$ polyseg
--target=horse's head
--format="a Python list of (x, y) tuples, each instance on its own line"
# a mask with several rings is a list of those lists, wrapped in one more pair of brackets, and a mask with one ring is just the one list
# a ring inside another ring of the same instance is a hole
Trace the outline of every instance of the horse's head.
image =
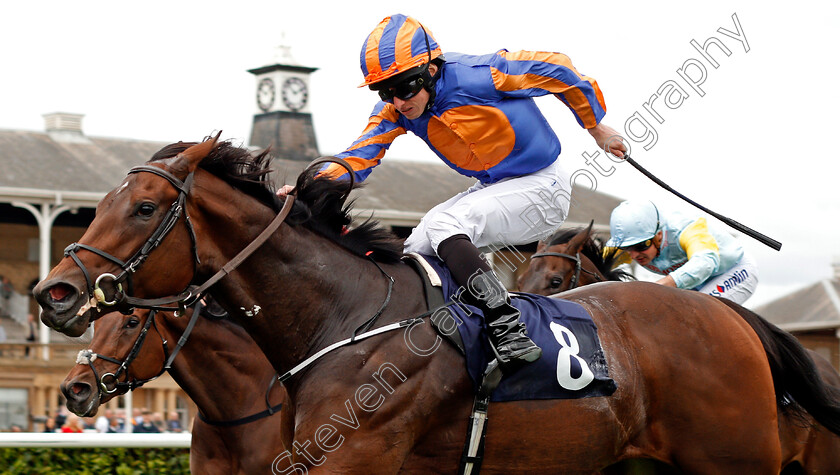
[(518, 278), (518, 286), (521, 291), (545, 295), (549, 295), (585, 285), (608, 280), (625, 280), (632, 277), (625, 271), (614, 268), (617, 258), (615, 251), (604, 252), (602, 247), (591, 238), (592, 222), (586, 229), (561, 229), (546, 241), (538, 243), (537, 251), (532, 257), (526, 272)]
[[(94, 337), (88, 349), (79, 353), (76, 364), (59, 387), (66, 398), (67, 409), (80, 416), (90, 416), (96, 413), (100, 405), (162, 374), (166, 361), (173, 347), (165, 342), (173, 340), (165, 330), (159, 329), (157, 319), (174, 318), (170, 312), (152, 312), (148, 310), (138, 310), (129, 315), (113, 312), (105, 315), (96, 321)], [(187, 309), (188, 316), (194, 310)]]
[[(65, 256), (32, 291), (43, 310), (41, 318), (46, 325), (71, 336), (80, 336), (92, 320), (116, 308), (117, 296), (129, 294), (141, 297), (175, 295), (186, 288), (193, 276), (196, 263), (186, 261), (196, 255), (194, 231), (187, 212), (187, 198), (194, 179), (194, 173), (203, 159), (216, 147), (218, 136), (194, 145), (179, 143), (163, 149), (146, 165), (133, 168), (123, 182), (104, 197), (97, 207), (95, 218), (80, 240), (65, 249)], [(159, 245), (167, 248), (167, 252), (151, 252)], [(182, 151), (176, 154), (170, 153), (173, 149)]]
[(518, 286), (521, 291), (545, 295), (549, 295), (573, 288), (578, 285), (582, 263), (580, 253), (586, 243), (590, 240), (590, 236), (592, 224), (587, 228), (574, 234), (559, 231), (545, 241), (539, 242), (536, 253), (532, 255), (530, 263), (524, 274), (519, 277)]

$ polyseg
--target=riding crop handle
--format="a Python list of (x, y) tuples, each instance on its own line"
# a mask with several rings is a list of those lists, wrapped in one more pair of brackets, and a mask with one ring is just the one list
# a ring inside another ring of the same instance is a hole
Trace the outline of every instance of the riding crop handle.
[(626, 153), (624, 160), (631, 164), (635, 168), (660, 186), (701, 210), (713, 216), (733, 228), (753, 238), (777, 251), (781, 249), (782, 243), (779, 242), (734, 220), (712, 211), (681, 194), (653, 175), (640, 165), (628, 155)]

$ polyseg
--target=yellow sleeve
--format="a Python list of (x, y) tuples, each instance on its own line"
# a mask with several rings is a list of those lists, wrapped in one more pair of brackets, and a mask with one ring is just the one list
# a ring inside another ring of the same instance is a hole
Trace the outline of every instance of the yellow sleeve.
[(711, 252), (719, 255), (719, 248), (717, 242), (709, 230), (706, 218), (699, 218), (684, 229), (681, 233), (679, 239), (680, 246), (684, 249), (689, 260), (696, 254)]
[(700, 218), (684, 228), (680, 234), (679, 244), (687, 256), (687, 263), (669, 274), (674, 280), (678, 288), (693, 289), (705, 282), (714, 272), (718, 267), (720, 260), (719, 248), (717, 242), (711, 233), (705, 218)]

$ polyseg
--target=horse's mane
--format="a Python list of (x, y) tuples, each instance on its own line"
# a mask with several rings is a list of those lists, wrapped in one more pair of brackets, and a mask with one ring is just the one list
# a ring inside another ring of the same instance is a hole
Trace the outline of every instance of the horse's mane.
[[(309, 168), (299, 175), (295, 187), (297, 200), (296, 205), (289, 217), (291, 222), (305, 224), (313, 230), (329, 238), (358, 255), (369, 256), (376, 260), (386, 262), (398, 262), (403, 254), (403, 246), (401, 241), (387, 229), (380, 227), (378, 222), (370, 219), (350, 229), (353, 201), (347, 203), (348, 181), (331, 179), (323, 176), (317, 177), (320, 168)], [(362, 184), (355, 184), (353, 188), (360, 188)]]
[[(352, 202), (346, 203), (347, 182), (316, 176), (318, 169), (308, 169), (299, 175), (296, 186), (296, 201), (286, 221), (290, 224), (303, 226), (324, 236), (357, 255), (370, 257), (381, 262), (398, 262), (402, 256), (402, 244), (397, 237), (374, 221), (369, 219), (350, 230)], [(230, 141), (222, 141), (202, 160), (200, 167), (279, 213), (285, 200), (277, 197), (270, 176), (271, 157), (268, 149), (255, 154), (245, 148), (233, 145)], [(194, 142), (179, 142), (165, 146), (152, 157), (150, 162), (173, 157), (198, 143)]]
[[(626, 270), (614, 268), (617, 264), (621, 250), (617, 248), (610, 248), (604, 252), (604, 246), (594, 240), (590, 237), (585, 243), (581, 251), (609, 281), (618, 281), (635, 280), (635, 277)], [(567, 228), (559, 230), (548, 239), (547, 247), (555, 245), (568, 243), (573, 237), (584, 230), (584, 228)]]
[[(267, 150), (255, 155), (245, 148), (235, 146), (229, 141), (222, 141), (201, 162), (200, 167), (225, 181), (232, 186), (268, 205), (274, 208), (274, 188), (268, 176), (273, 171), (269, 168), (271, 159)], [(193, 146), (199, 144), (196, 142), (179, 142), (167, 145), (153, 155), (149, 162), (162, 160), (173, 157)]]

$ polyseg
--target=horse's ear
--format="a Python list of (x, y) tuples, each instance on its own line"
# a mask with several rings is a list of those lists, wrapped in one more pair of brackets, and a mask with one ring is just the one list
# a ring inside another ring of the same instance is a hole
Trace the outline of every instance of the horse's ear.
[(586, 243), (590, 240), (591, 232), (592, 228), (594, 224), (594, 220), (592, 220), (587, 228), (584, 229), (578, 233), (571, 239), (569, 241), (567, 249), (567, 252), (572, 253), (576, 253), (581, 251)]
[(537, 245), (536, 252), (542, 252), (547, 246), (547, 241), (546, 241), (541, 240), (537, 242)]
[(204, 141), (188, 148), (172, 159), (169, 165), (173, 173), (183, 179), (188, 174), (195, 171), (203, 159), (208, 156), (217, 145), (221, 132), (220, 130), (215, 137), (211, 137)]

